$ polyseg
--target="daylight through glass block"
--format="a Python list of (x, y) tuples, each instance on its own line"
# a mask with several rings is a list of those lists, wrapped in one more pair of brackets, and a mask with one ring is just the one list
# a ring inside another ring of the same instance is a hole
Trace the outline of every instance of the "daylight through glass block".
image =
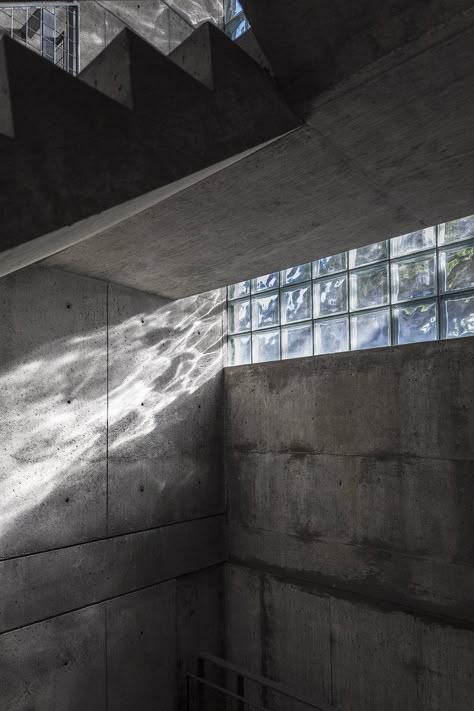
[(227, 365), (231, 366), (389, 346), (465, 337), (474, 335), (474, 214), (460, 219), (301, 264), (233, 284), (227, 288)]

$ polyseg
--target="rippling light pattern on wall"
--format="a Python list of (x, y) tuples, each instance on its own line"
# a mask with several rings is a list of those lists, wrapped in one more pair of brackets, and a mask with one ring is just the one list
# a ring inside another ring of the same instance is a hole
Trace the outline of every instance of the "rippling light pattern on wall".
[(474, 335), (474, 215), (391, 239), (241, 282), (227, 287), (227, 365), (236, 365), (443, 339)]

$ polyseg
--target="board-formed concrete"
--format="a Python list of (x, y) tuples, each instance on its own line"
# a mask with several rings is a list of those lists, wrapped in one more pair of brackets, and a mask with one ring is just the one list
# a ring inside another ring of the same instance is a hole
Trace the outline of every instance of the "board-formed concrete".
[(231, 368), (225, 370), (225, 428), (230, 564), (226, 594), (228, 655), (234, 661), (291, 686), (294, 680), (316, 699), (318, 694), (338, 708), (365, 711), (370, 708), (417, 711), (425, 709), (468, 711), (471, 703), (474, 626), (472, 591), (474, 584), (472, 509), (474, 504), (472, 432), (474, 428), (472, 401), (474, 355), (472, 338)]
[[(362, 599), (347, 599), (330, 591), (324, 592), (307, 584), (251, 568), (233, 564), (227, 566), (226, 609), (226, 635), (229, 660), (277, 680), (295, 693), (305, 689), (306, 696), (351, 711), (366, 711), (373, 708), (381, 708), (393, 711), (447, 711), (470, 711), (474, 690), (472, 674), (472, 659), (474, 651), (474, 629), (455, 626), (381, 605), (375, 606)], [(273, 708), (287, 708), (280, 699), (272, 696)]]

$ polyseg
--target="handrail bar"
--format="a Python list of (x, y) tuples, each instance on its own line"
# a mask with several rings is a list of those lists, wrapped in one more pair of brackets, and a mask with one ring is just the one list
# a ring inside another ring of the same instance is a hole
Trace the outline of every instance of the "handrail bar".
[(271, 711), (265, 707), (257, 705), (248, 699), (225, 688), (218, 685), (190, 672), (187, 672), (186, 676), (204, 685), (220, 692), (229, 697), (236, 699), (240, 702), (260, 711)]
[(252, 673), (228, 661), (207, 653), (199, 653), (199, 658), (215, 665), (233, 672), (243, 677), (274, 690), (282, 695), (295, 701), (306, 705), (318, 711), (338, 711), (335, 707), (324, 702), (318, 700), (318, 704), (312, 701), (287, 690), (280, 684), (260, 675)]

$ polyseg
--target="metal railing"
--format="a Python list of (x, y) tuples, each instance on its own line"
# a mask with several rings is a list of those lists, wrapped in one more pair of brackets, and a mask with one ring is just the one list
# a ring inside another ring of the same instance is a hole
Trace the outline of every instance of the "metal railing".
[(309, 699), (287, 689), (282, 685), (265, 677), (248, 671), (219, 657), (202, 652), (198, 657), (196, 674), (187, 671), (186, 686), (187, 711), (234, 711), (268, 711), (272, 708), (310, 711), (336, 711), (335, 707), (322, 700)]
[(9, 34), (11, 38), (23, 44), (71, 74), (77, 75), (79, 68), (79, 8), (76, 3), (66, 2), (54, 3), (27, 3), (7, 5), (0, 4), (0, 29)]

